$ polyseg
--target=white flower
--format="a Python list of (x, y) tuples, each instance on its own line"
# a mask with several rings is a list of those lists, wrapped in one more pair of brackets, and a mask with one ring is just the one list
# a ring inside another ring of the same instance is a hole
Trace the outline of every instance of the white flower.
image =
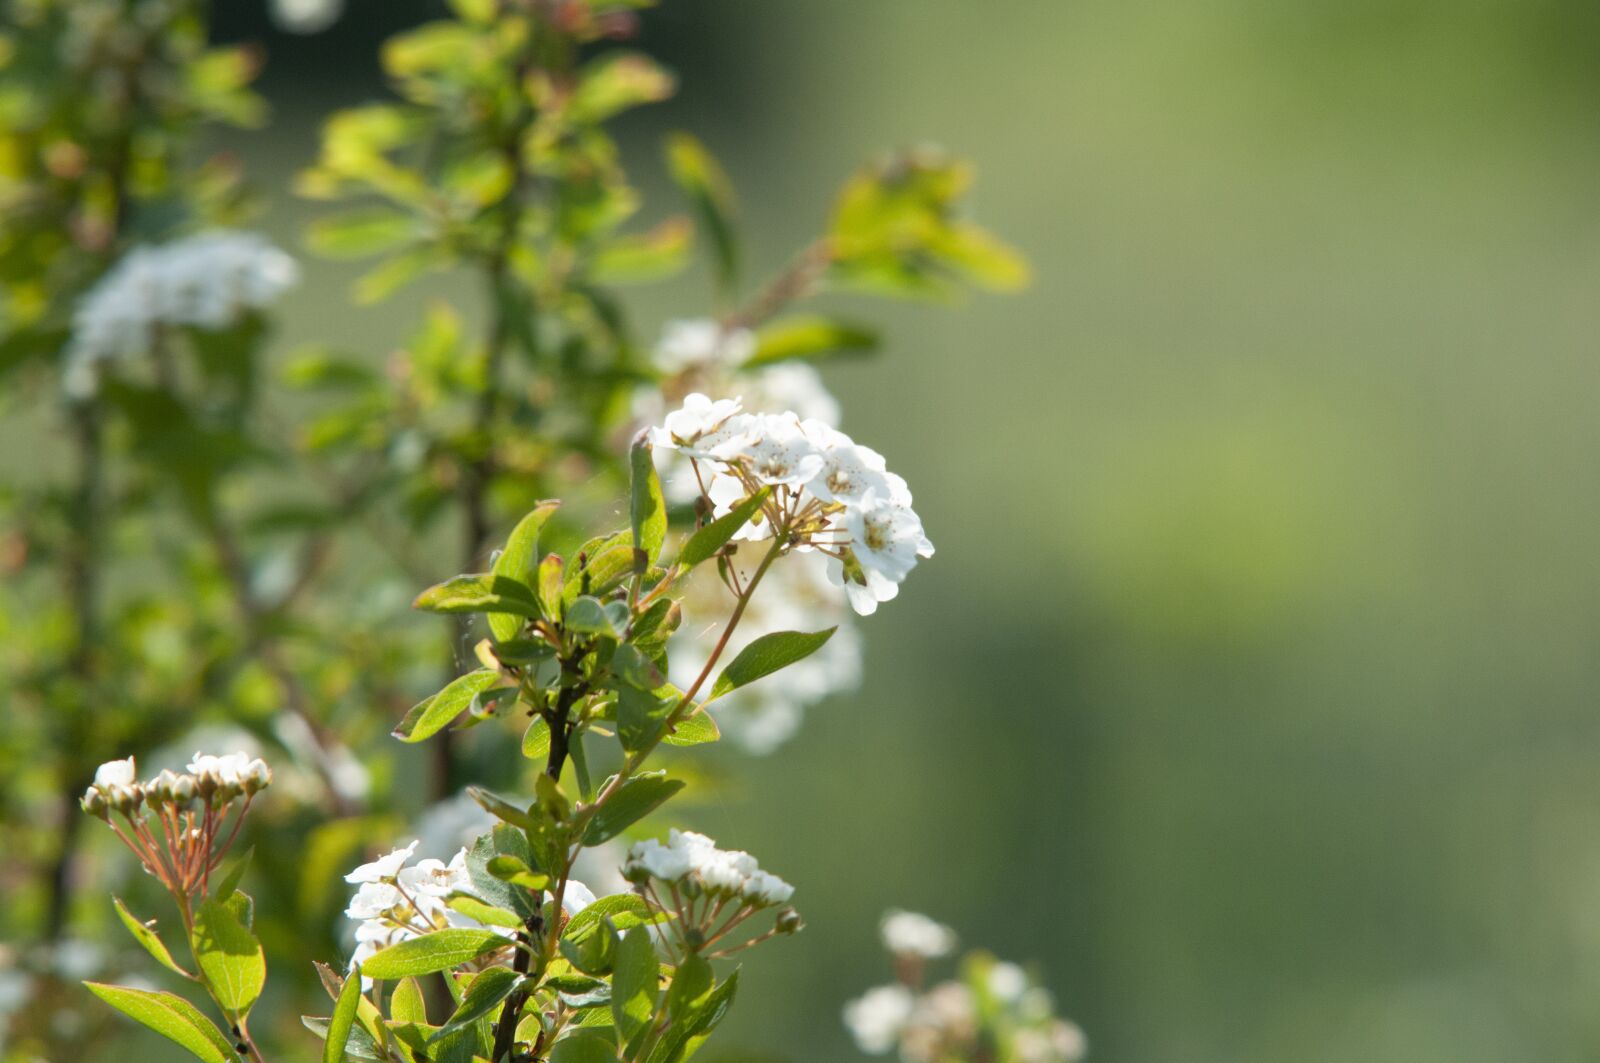
[(593, 891), (581, 881), (569, 878), (563, 893), (562, 904), (563, 911), (569, 916), (574, 916), (595, 902), (597, 898)]
[(914, 1007), (913, 995), (905, 986), (896, 984), (873, 988), (846, 1005), (843, 1011), (843, 1019), (861, 1051), (871, 1054), (884, 1054), (893, 1048)]
[(899, 583), (874, 570), (861, 570), (862, 583), (846, 577), (842, 562), (830, 559), (827, 578), (836, 586), (842, 587), (853, 610), (863, 616), (873, 614), (880, 603), (892, 600), (899, 594)]
[(656, 839), (646, 839), (635, 844), (630, 850), (624, 866), (624, 874), (642, 873), (665, 882), (676, 882), (689, 873), (693, 865), (687, 848), (665, 845)]
[(333, 25), (343, 13), (344, 0), (272, 0), (271, 11), (274, 22), (282, 29), (288, 32), (307, 35), (319, 33)]
[(781, 362), (738, 377), (748, 401), (763, 408), (792, 410), (799, 418), (837, 427), (841, 419), (841, 410), (837, 400), (826, 387), (816, 369), (800, 362)]
[(875, 491), (880, 497), (890, 497), (891, 485), (883, 456), (874, 450), (856, 443), (847, 435), (819, 421), (802, 422), (805, 431), (815, 442), (824, 460), (819, 472), (806, 486), (813, 495), (825, 502), (859, 504), (869, 490)]
[[(740, 896), (759, 907), (782, 902), (792, 895), (793, 889), (783, 880), (761, 871), (757, 859), (747, 852), (721, 849), (706, 835), (671, 828), (666, 844), (652, 838), (636, 843), (629, 851), (623, 870), (625, 876), (636, 882), (648, 877), (671, 883), (687, 880), (713, 894)], [(772, 900), (779, 895), (783, 900)]]
[(73, 335), (64, 354), (63, 385), (71, 398), (86, 399), (96, 391), (100, 362), (149, 354), (163, 326), (190, 326), (213, 331), (235, 324), (245, 311), (264, 309), (297, 281), (298, 268), (294, 260), (259, 234), (220, 229), (207, 231), (160, 246), (135, 248), (117, 262), (79, 302), (73, 316)]
[(378, 918), (393, 909), (401, 900), (400, 892), (394, 885), (379, 881), (364, 881), (352, 898), (345, 913), (351, 920), (366, 920)]
[(722, 448), (737, 444), (750, 420), (740, 414), (741, 404), (739, 398), (714, 400), (701, 393), (690, 393), (685, 399), (681, 408), (666, 415), (662, 427), (651, 430), (650, 438), (653, 445), (680, 450), (691, 457), (715, 458)]
[(94, 786), (103, 788), (115, 785), (128, 786), (136, 781), (136, 764), (134, 756), (123, 759), (104, 763), (97, 768), (94, 778)]
[(995, 963), (987, 973), (987, 986), (993, 996), (1004, 1003), (1011, 1004), (1019, 1001), (1028, 987), (1028, 977), (1020, 966), (1009, 962), (1001, 961)]
[(954, 931), (922, 914), (892, 908), (884, 916), (880, 924), (880, 931), (884, 945), (891, 953), (931, 959), (947, 955), (955, 946), (957, 940)]
[(726, 368), (735, 367), (748, 359), (755, 352), (756, 342), (753, 333), (742, 327), (725, 328), (715, 320), (703, 318), (670, 321), (663, 328), (663, 334), (654, 351), (654, 362), (665, 373), (676, 374), (688, 369), (710, 367)]
[(374, 883), (394, 880), (401, 869), (415, 852), (418, 843), (415, 839), (407, 846), (395, 850), (376, 860), (359, 866), (345, 877), (347, 883)]
[(749, 427), (747, 439), (735, 450), (723, 448), (724, 452), (733, 451), (758, 482), (774, 485), (801, 486), (814, 479), (824, 468), (824, 457), (793, 414), (779, 415), (762, 415)]
[(261, 771), (266, 771), (266, 764), (258, 760), (253, 762), (248, 754), (241, 752), (223, 755), (213, 755), (196, 752), (187, 767), (188, 771), (197, 777), (210, 776), (223, 785), (243, 785), (246, 778), (254, 774), (254, 764), (260, 764)]
[(414, 897), (423, 896), (443, 898), (454, 892), (470, 890), (470, 877), (465, 864), (466, 852), (464, 848), (447, 864), (435, 858), (425, 858), (413, 866), (399, 870), (397, 877), (400, 886)]
[(851, 550), (864, 571), (874, 571), (895, 582), (901, 582), (916, 564), (919, 558), (932, 556), (935, 549), (924, 533), (921, 521), (912, 509), (897, 504), (869, 489), (859, 504), (846, 508), (844, 524), (851, 538)]
[(751, 874), (742, 887), (742, 891), (746, 897), (765, 905), (776, 905), (786, 903), (794, 895), (794, 887), (780, 877), (759, 869)]

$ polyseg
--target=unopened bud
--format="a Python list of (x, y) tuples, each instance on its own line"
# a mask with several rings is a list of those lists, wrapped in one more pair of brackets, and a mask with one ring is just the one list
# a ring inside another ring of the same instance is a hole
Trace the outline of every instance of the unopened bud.
[(172, 801), (179, 806), (185, 806), (194, 801), (198, 793), (198, 787), (196, 779), (190, 775), (184, 774), (177, 777), (172, 789)]
[(271, 784), (272, 780), (272, 773), (268, 765), (261, 758), (256, 758), (249, 763), (243, 774), (241, 781), (245, 795), (253, 796)]
[(176, 785), (179, 777), (170, 770), (165, 769), (145, 785), (146, 796), (153, 806), (170, 803), (174, 800)]
[(775, 925), (776, 931), (781, 934), (793, 934), (799, 932), (805, 925), (801, 916), (793, 907), (782, 909), (777, 915)]
[(111, 808), (126, 815), (131, 815), (138, 811), (143, 802), (145, 797), (143, 789), (138, 783), (127, 785), (114, 785), (106, 789), (106, 799)]
[(106, 798), (98, 788), (91, 786), (85, 792), (80, 802), (81, 807), (87, 813), (103, 820), (109, 820), (109, 808)]

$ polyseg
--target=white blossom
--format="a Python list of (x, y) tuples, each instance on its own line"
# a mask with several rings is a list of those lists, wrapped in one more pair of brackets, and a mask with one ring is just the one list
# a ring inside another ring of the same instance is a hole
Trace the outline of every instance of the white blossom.
[(399, 890), (395, 885), (380, 881), (364, 881), (352, 898), (344, 914), (354, 920), (365, 920), (378, 918), (395, 907), (402, 900)]
[(264, 771), (266, 765), (258, 760), (253, 763), (250, 756), (243, 752), (221, 755), (214, 755), (197, 752), (187, 766), (187, 771), (197, 777), (209, 776), (224, 785), (243, 785), (246, 778), (254, 773), (254, 764), (259, 764)]
[(801, 486), (816, 478), (824, 467), (824, 458), (816, 444), (804, 430), (798, 418), (792, 414), (762, 415), (746, 429), (745, 439), (737, 446), (724, 446), (721, 452), (741, 459), (752, 476), (761, 483), (773, 485)]
[(859, 503), (846, 509), (844, 524), (850, 534), (852, 551), (864, 571), (874, 571), (894, 582), (902, 581), (921, 558), (933, 556), (934, 548), (924, 533), (921, 521), (910, 507), (898, 505), (870, 488)]
[(843, 1011), (843, 1019), (861, 1051), (871, 1054), (883, 1054), (895, 1047), (901, 1031), (911, 1015), (915, 1001), (908, 987), (896, 984), (877, 987), (869, 990), (860, 997), (846, 1004)]
[(94, 778), (94, 787), (107, 787), (115, 785), (128, 786), (136, 782), (136, 765), (135, 758), (131, 756), (125, 759), (106, 762), (97, 768)]
[(270, 10), (275, 23), (286, 32), (309, 35), (319, 33), (331, 27), (343, 13), (344, 0), (271, 0)]
[(884, 945), (891, 953), (930, 959), (945, 956), (954, 948), (957, 940), (953, 930), (919, 913), (892, 909), (885, 913), (880, 924), (880, 932)]
[(654, 351), (654, 361), (662, 371), (673, 374), (706, 366), (736, 367), (746, 361), (757, 349), (754, 334), (742, 327), (727, 328), (715, 320), (702, 318), (670, 321), (663, 328), (662, 336)]
[(415, 852), (418, 842), (414, 839), (409, 845), (396, 849), (374, 861), (359, 866), (344, 877), (347, 883), (375, 883), (395, 880), (399, 872)]
[(99, 364), (112, 360), (132, 358), (151, 353), (165, 326), (190, 326), (212, 331), (232, 326), (247, 312), (262, 309), (278, 299), (299, 278), (296, 261), (259, 234), (220, 229), (207, 231), (162, 245), (138, 247), (128, 253), (79, 301), (73, 317), (73, 333), (64, 355), (63, 386), (71, 398), (86, 399), (98, 389)]
[(714, 895), (738, 897), (759, 908), (783, 903), (793, 895), (793, 887), (782, 879), (761, 870), (755, 857), (744, 851), (719, 849), (711, 838), (699, 833), (673, 828), (664, 844), (656, 839), (646, 839), (631, 846), (623, 868), (624, 875), (635, 882), (654, 879), (667, 883), (682, 883)]
[(1029, 985), (1027, 975), (1018, 964), (998, 960), (989, 970), (987, 976), (987, 985), (990, 992), (1003, 1003), (1011, 1004), (1019, 1002)]

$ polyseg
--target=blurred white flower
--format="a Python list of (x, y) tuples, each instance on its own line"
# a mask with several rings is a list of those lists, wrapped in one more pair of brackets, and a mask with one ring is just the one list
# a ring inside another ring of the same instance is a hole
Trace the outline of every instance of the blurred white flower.
[(957, 938), (952, 929), (922, 914), (898, 909), (889, 909), (881, 919), (880, 930), (883, 943), (891, 953), (930, 959), (945, 956), (956, 946)]
[(756, 346), (755, 336), (746, 328), (725, 328), (717, 321), (707, 318), (669, 321), (663, 328), (662, 336), (654, 351), (654, 363), (664, 372), (671, 374), (708, 366), (737, 367), (754, 353)]
[(988, 990), (1000, 1001), (1007, 1004), (1019, 1002), (1029, 985), (1027, 975), (1018, 964), (998, 960), (988, 971), (987, 980)]
[(343, 13), (344, 0), (271, 0), (270, 9), (274, 22), (286, 32), (309, 35), (321, 32), (332, 26)]
[(869, 990), (860, 997), (846, 1004), (843, 1010), (843, 1018), (859, 1049), (867, 1054), (884, 1054), (896, 1046), (900, 1033), (914, 1008), (914, 999), (908, 987), (896, 984), (877, 987)]
[(127, 254), (79, 301), (73, 317), (73, 333), (64, 355), (63, 386), (70, 398), (86, 399), (96, 392), (100, 363), (149, 354), (165, 326), (190, 326), (213, 331), (233, 326), (246, 312), (266, 308), (299, 279), (295, 260), (259, 234), (220, 229), (205, 231), (164, 245), (135, 248)]

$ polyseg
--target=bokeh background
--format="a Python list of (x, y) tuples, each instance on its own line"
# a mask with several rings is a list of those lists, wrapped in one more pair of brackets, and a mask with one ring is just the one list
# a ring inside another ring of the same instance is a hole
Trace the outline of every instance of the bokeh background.
[[(647, 199), (666, 199), (659, 138), (678, 126), (700, 133), (737, 181), (754, 263), (773, 269), (820, 224), (837, 181), (879, 148), (934, 139), (978, 161), (977, 218), (1027, 251), (1037, 272), (1031, 292), (936, 309), (835, 304), (889, 327), (884, 357), (825, 370), (855, 430), (909, 477), (939, 554), (867, 627), (869, 668), (864, 689), (814, 711), (796, 741), (753, 765), (723, 754), (737, 785), (694, 812), (695, 825), (798, 881), (808, 931), (754, 955), (722, 1043), (801, 1062), (857, 1058), (837, 1018), (842, 1001), (889, 976), (874, 930), (887, 905), (925, 910), (1007, 958), (1036, 961), (1101, 1063), (1559, 1063), (1600, 1058), (1600, 477), (1600, 268), (1599, 7), (1576, 0), (1216, 0), (1201, 4), (1117, 0), (674, 0), (646, 17), (643, 44), (682, 74), (680, 97), (625, 120), (622, 140)], [(314, 211), (287, 192), (294, 171), (312, 159), (321, 114), (383, 94), (374, 52), (384, 35), (435, 13), (422, 0), (353, 0), (338, 27), (312, 39), (278, 35), (256, 5), (222, 5), (222, 35), (265, 42), (272, 127), (232, 140), (272, 202), (264, 225), (290, 246)], [(404, 307), (349, 311), (343, 267), (307, 260), (307, 281), (283, 308), (282, 349), (313, 337), (380, 354), (413, 324)], [(704, 309), (694, 278), (644, 293), (642, 324)]]

